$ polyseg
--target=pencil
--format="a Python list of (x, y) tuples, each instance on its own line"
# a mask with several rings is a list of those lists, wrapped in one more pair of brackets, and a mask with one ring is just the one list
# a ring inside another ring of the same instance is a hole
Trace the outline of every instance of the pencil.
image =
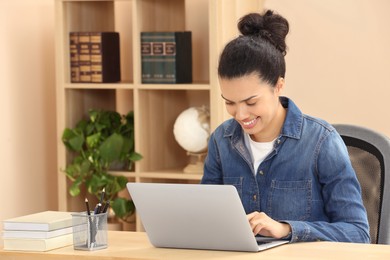
[(93, 231), (93, 222), (90, 216), (91, 216), (90, 211), (89, 203), (87, 198), (85, 198), (86, 207), (87, 209), (87, 213), (90, 231), (89, 230), (89, 235), (87, 236), (91, 237), (89, 239), (91, 243), (94, 242), (94, 236), (92, 235)]
[(105, 189), (104, 187), (101, 193), (100, 202), (102, 205), (103, 203), (103, 202), (105, 194)]
[(101, 213), (100, 212), (101, 207), (101, 203), (99, 202), (96, 206), (94, 210), (94, 215)]
[(105, 204), (103, 209), (102, 212), (102, 213), (106, 213), (110, 205), (110, 201), (108, 200)]
[(85, 199), (86, 206), (87, 212), (87, 214), (90, 215), (90, 211), (88, 199), (86, 197)]

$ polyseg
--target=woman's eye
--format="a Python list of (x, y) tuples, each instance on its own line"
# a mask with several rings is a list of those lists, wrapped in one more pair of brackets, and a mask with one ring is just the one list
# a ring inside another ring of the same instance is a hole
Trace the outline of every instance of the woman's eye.
[(256, 105), (256, 102), (252, 103), (247, 103), (248, 106), (252, 106)]
[(234, 104), (235, 103), (229, 102), (225, 102), (226, 105), (230, 106)]

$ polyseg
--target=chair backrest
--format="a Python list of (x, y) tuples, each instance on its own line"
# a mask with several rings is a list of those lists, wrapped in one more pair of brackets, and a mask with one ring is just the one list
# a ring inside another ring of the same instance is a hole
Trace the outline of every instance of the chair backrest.
[(371, 243), (376, 244), (390, 244), (390, 139), (383, 135), (370, 129), (354, 125), (336, 124), (334, 126), (346, 144), (353, 167), (356, 173), (362, 189), (362, 196), (364, 205), (367, 211), (370, 228)]

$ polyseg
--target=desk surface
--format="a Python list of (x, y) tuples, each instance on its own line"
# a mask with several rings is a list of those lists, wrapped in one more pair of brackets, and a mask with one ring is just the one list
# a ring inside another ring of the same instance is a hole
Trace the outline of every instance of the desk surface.
[(123, 259), (213, 259), (217, 258), (240, 259), (260, 259), (264, 260), (273, 259), (328, 259), (335, 260), (340, 259), (344, 260), (349, 259), (390, 259), (390, 245), (380, 245), (326, 242), (297, 243), (285, 245), (257, 253), (217, 251), (199, 250), (173, 249), (154, 248), (148, 240), (146, 233), (139, 232), (109, 231), (108, 238), (109, 244), (107, 249), (95, 251), (81, 251), (75, 250), (70, 246), (46, 252), (16, 252), (0, 250), (0, 259), (27, 260), (43, 260), (47, 259), (66, 260), (72, 259), (70, 255), (75, 256), (79, 259), (85, 260), (114, 259), (118, 260)]

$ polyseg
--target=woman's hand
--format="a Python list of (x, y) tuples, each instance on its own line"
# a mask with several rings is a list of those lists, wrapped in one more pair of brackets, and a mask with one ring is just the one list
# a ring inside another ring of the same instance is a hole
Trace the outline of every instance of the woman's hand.
[(274, 220), (264, 213), (262, 212), (254, 212), (247, 215), (249, 223), (250, 223), (254, 236), (258, 234), (263, 236), (272, 237), (279, 239), (285, 237), (291, 232), (291, 228), (289, 224), (285, 223), (282, 223)]

